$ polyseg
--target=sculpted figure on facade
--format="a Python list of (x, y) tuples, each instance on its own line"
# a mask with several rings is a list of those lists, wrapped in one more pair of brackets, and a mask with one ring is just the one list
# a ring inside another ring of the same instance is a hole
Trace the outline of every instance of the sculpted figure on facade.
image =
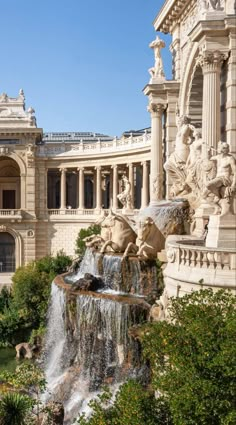
[(131, 209), (132, 202), (131, 193), (131, 184), (127, 177), (128, 176), (123, 175), (122, 179), (124, 184), (124, 189), (121, 193), (117, 195), (118, 200), (120, 201), (123, 206), (123, 208)]
[(208, 182), (206, 184), (206, 190), (207, 190), (215, 195), (214, 202), (216, 205), (215, 213), (218, 214), (224, 215), (228, 213), (233, 213), (233, 198), (235, 197), (236, 189), (236, 162), (234, 156), (229, 153), (229, 144), (220, 141), (218, 145), (218, 154), (210, 158), (210, 161), (215, 163), (216, 167), (216, 176)]
[(149, 44), (149, 47), (153, 49), (154, 51), (155, 63), (154, 67), (150, 68), (149, 71), (150, 74), (152, 78), (154, 77), (162, 79), (165, 78), (163, 63), (161, 55), (161, 49), (165, 47), (165, 42), (162, 40), (157, 36), (155, 40)]
[(171, 190), (171, 196), (175, 197), (179, 195), (183, 196), (190, 192), (189, 186), (186, 183), (186, 164), (190, 154), (190, 146), (193, 142), (193, 136), (195, 128), (191, 123), (191, 119), (186, 116), (178, 117), (177, 124), (177, 133), (175, 143), (175, 149), (174, 151), (164, 165), (166, 171), (172, 180), (173, 182)]

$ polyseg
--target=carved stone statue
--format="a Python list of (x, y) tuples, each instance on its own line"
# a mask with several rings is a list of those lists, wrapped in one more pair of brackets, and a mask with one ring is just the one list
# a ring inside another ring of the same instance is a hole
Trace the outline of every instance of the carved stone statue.
[(186, 164), (190, 154), (190, 146), (193, 142), (193, 136), (195, 128), (191, 123), (191, 119), (186, 116), (178, 117), (177, 124), (177, 132), (175, 144), (175, 151), (171, 154), (169, 158), (164, 165), (166, 171), (172, 179), (173, 183), (171, 190), (172, 197), (179, 195), (183, 196), (190, 192), (190, 188), (186, 183)]
[(128, 179), (127, 176), (123, 175), (122, 179), (124, 184), (124, 189), (121, 193), (117, 195), (118, 200), (120, 201), (123, 206), (123, 208), (131, 209), (132, 202), (131, 193), (131, 184)]
[(139, 257), (147, 259), (157, 259), (157, 253), (161, 251), (164, 247), (165, 243), (165, 239), (163, 235), (157, 227), (151, 217), (146, 217), (144, 218), (140, 218), (137, 223), (137, 238), (135, 244), (130, 241), (124, 253), (123, 258), (127, 257), (128, 253), (135, 252)]
[(213, 193), (215, 195), (214, 202), (216, 205), (216, 209), (214, 213), (224, 215), (228, 213), (233, 213), (233, 208), (232, 204), (233, 198), (236, 192), (236, 163), (235, 159), (233, 155), (229, 154), (229, 145), (226, 143), (220, 141), (218, 145), (218, 154), (210, 158), (210, 162), (211, 161), (215, 162), (216, 166), (216, 177), (209, 181), (206, 185), (206, 189)]
[(123, 253), (125, 250), (129, 242), (135, 243), (136, 238), (136, 234), (127, 218), (122, 214), (116, 214), (111, 211), (109, 215), (108, 215), (103, 222), (103, 226), (106, 226), (111, 233), (111, 238), (105, 241), (101, 249), (100, 253), (105, 253), (109, 247), (113, 252)]
[(165, 47), (165, 42), (162, 40), (157, 36), (155, 40), (149, 44), (149, 47), (153, 49), (154, 49), (155, 64), (154, 67), (150, 68), (149, 71), (150, 74), (152, 78), (154, 77), (162, 79), (165, 78), (164, 70), (163, 67), (163, 63), (161, 55), (161, 49)]

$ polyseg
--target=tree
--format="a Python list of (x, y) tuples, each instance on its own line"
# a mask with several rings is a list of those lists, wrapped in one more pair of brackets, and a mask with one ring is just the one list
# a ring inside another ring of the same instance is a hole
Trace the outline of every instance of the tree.
[(67, 256), (60, 250), (55, 257), (49, 256), (43, 257), (42, 259), (32, 262), (27, 265), (17, 269), (12, 279), (13, 281), (13, 302), (18, 311), (24, 316), (26, 321), (28, 321), (33, 328), (37, 328), (41, 325), (45, 323), (46, 313), (47, 313), (48, 303), (51, 287), (51, 283), (57, 274), (64, 273), (71, 264), (72, 262), (71, 258)]
[(158, 322), (146, 325), (142, 342), (145, 356), (150, 361), (152, 372), (152, 384), (154, 389), (163, 395), (170, 407), (174, 425), (220, 425), (233, 424), (236, 414), (235, 404), (236, 384), (235, 378), (236, 374), (236, 348), (235, 344), (236, 332), (236, 297), (227, 291), (220, 290), (215, 293), (210, 290), (202, 290), (177, 299), (173, 299), (171, 310), (171, 322)]
[(95, 224), (93, 225), (92, 225), (87, 228), (82, 228), (79, 232), (78, 236), (76, 240), (76, 254), (83, 256), (85, 252), (86, 248), (86, 247), (85, 243), (83, 239), (94, 234), (100, 234), (101, 230), (101, 226), (96, 224)]

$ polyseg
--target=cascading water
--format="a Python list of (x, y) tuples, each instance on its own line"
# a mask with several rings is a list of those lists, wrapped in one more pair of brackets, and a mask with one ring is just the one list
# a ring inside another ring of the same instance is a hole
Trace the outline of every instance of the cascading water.
[[(87, 249), (79, 271), (74, 276), (70, 276), (66, 283), (61, 277), (56, 278), (52, 285), (51, 300), (48, 317), (48, 328), (45, 351), (45, 370), (48, 387), (46, 397), (63, 402), (66, 413), (65, 424), (70, 424), (79, 411), (86, 409), (86, 403), (97, 390), (105, 383), (115, 385), (128, 377), (142, 375), (146, 366), (141, 363), (140, 343), (129, 335), (129, 328), (146, 321), (150, 306), (145, 300), (144, 295), (140, 298), (140, 292), (144, 293), (157, 286), (156, 270), (151, 263), (149, 269), (149, 278), (146, 268), (145, 277), (142, 267), (138, 260), (128, 260), (122, 263), (121, 256), (107, 254), (102, 258), (100, 254)], [(96, 292), (73, 291), (73, 285), (67, 283), (76, 281), (88, 273), (98, 276), (98, 263), (102, 260), (102, 272), (100, 276), (104, 283), (104, 290)], [(149, 280), (151, 275), (152, 285), (144, 283)]]
[(50, 307), (48, 311), (48, 322), (46, 342), (45, 350), (45, 354), (47, 357), (47, 364), (45, 372), (47, 381), (51, 381), (57, 377), (61, 374), (64, 362), (63, 360), (63, 356), (66, 340), (66, 334), (64, 318), (65, 316), (65, 295), (64, 291), (53, 283), (52, 282), (51, 295), (51, 302)]

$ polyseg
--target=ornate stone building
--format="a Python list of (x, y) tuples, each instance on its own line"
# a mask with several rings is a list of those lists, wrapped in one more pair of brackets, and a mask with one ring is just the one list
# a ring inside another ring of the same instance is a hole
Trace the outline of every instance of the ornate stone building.
[[(49, 253), (54, 253), (63, 248), (69, 254), (74, 255), (75, 242), (79, 229), (95, 222), (103, 210), (111, 207), (116, 211), (122, 208), (117, 196), (122, 190), (122, 175), (127, 175), (130, 184), (131, 200), (127, 214), (133, 215), (148, 205), (175, 196), (183, 197), (192, 193), (192, 181), (183, 186), (186, 177), (173, 162), (175, 154), (182, 156), (183, 162), (190, 161), (188, 147), (181, 148), (181, 142), (185, 137), (198, 139), (195, 131), (206, 146), (206, 155), (215, 153), (219, 140), (228, 143), (232, 153), (236, 153), (236, 49), (235, 0), (166, 0), (154, 21), (155, 31), (172, 34), (173, 80), (166, 80), (161, 54), (164, 43), (158, 36), (149, 46), (154, 51), (155, 63), (149, 71), (151, 79), (144, 89), (144, 94), (148, 96), (151, 119), (151, 131), (145, 130), (135, 133), (125, 134), (119, 139), (92, 133), (43, 133), (42, 129), (37, 128), (33, 108), (25, 109), (25, 99), (22, 89), (17, 98), (11, 98), (4, 94), (0, 95), (0, 281), (5, 273), (12, 272), (18, 266)], [(199, 209), (196, 233), (201, 233), (206, 211), (195, 198), (195, 208)], [(191, 122), (185, 117), (191, 117)]]
[(0, 276), (1, 282), (19, 266), (50, 253), (55, 253), (61, 249), (70, 255), (74, 255), (75, 241), (81, 227), (86, 227), (97, 220), (103, 210), (111, 207), (116, 211), (122, 208), (117, 198), (118, 193), (122, 191), (122, 176), (126, 173), (131, 184), (131, 196), (132, 202), (128, 214), (132, 215), (149, 203), (149, 194), (150, 130), (123, 134), (122, 138), (116, 139), (101, 134), (85, 133), (43, 133), (42, 129), (37, 128), (33, 108), (25, 109), (25, 99), (22, 89), (17, 98), (11, 98), (4, 94), (0, 95)]

